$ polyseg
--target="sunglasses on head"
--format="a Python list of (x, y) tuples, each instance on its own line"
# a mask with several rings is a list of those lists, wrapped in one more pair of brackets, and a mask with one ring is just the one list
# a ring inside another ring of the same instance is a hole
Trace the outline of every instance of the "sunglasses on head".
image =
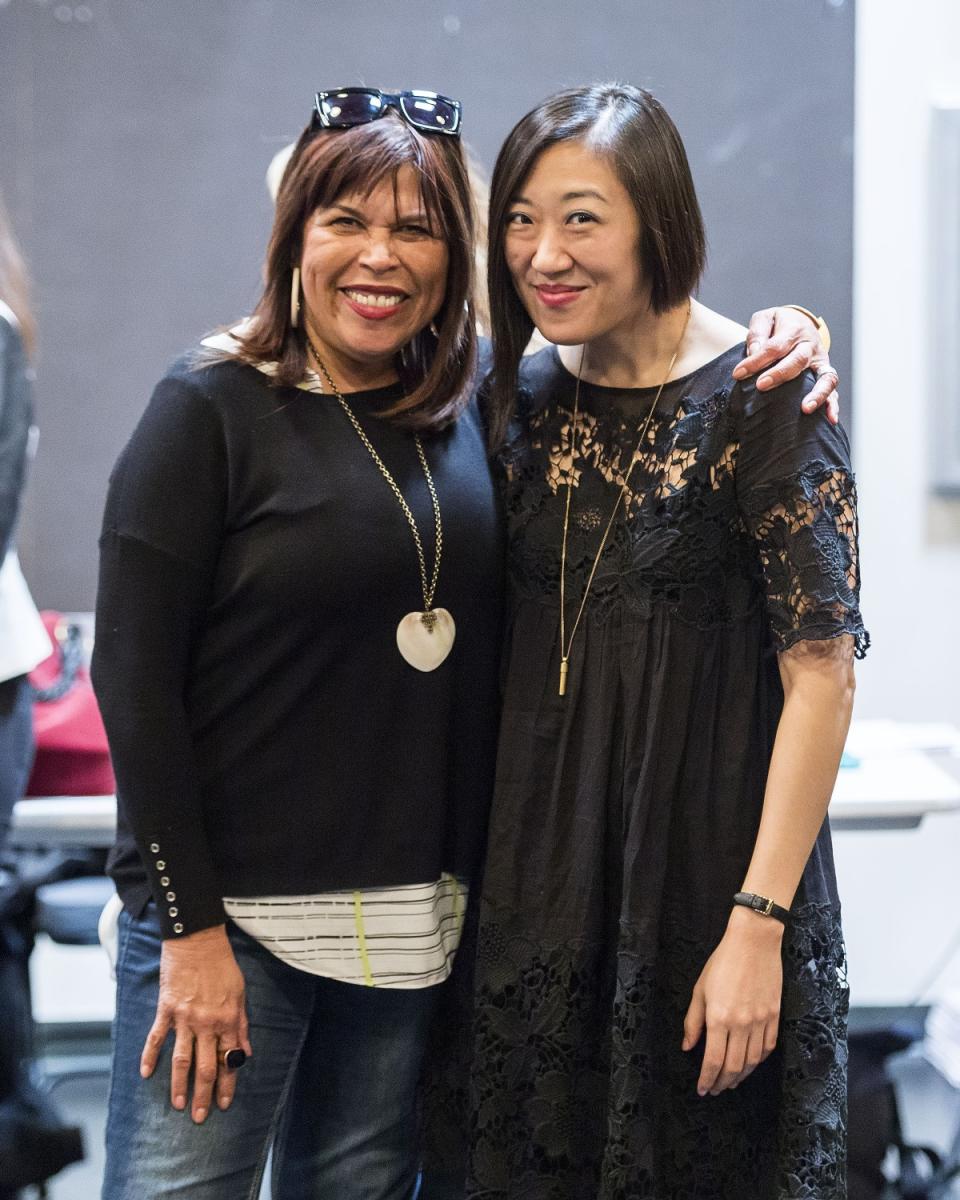
[(391, 108), (409, 124), (421, 132), (460, 136), (461, 102), (430, 91), (410, 90), (392, 93), (373, 88), (348, 87), (316, 93), (311, 122), (311, 129), (326, 128), (330, 129), (347, 128), (368, 123), (383, 117)]

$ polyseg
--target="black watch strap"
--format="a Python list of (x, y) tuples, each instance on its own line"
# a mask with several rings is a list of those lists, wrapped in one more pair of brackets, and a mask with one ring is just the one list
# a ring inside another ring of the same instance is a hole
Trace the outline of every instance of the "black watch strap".
[(762, 915), (774, 918), (784, 924), (788, 923), (790, 915), (789, 910), (777, 904), (769, 898), (752, 893), (738, 892), (733, 897), (733, 904), (750, 908)]

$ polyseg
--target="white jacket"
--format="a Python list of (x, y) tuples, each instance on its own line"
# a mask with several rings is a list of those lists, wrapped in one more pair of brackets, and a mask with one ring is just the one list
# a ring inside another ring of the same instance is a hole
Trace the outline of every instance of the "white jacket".
[(28, 673), (51, 653), (51, 642), (33, 601), (22, 573), (16, 551), (10, 549), (0, 567), (0, 682)]

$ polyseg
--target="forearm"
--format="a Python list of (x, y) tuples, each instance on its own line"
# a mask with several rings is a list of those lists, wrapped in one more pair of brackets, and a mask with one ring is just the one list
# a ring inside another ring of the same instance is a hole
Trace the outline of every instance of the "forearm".
[(164, 938), (223, 924), (222, 892), (213, 862), (203, 817), (202, 790), (184, 697), (193, 633), (204, 602), (204, 584), (194, 571), (159, 551), (133, 539), (107, 534), (102, 538), (93, 678), (110, 744), (120, 801), (128, 824), (135, 837), (156, 902)]
[(806, 863), (823, 822), (832, 793), (852, 711), (854, 688), (852, 638), (845, 636), (826, 642), (802, 642), (779, 657), (785, 697), (768, 774), (760, 827), (742, 889), (768, 897), (784, 907), (790, 907)]

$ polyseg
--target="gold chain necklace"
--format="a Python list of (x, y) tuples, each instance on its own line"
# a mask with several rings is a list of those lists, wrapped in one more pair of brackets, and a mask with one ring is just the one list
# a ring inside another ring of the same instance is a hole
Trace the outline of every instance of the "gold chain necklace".
[(568, 476), (562, 539), (560, 585), (560, 645), (561, 655), (559, 685), (559, 696), (565, 696), (569, 669), (569, 660), (574, 640), (585, 610), (591, 587), (615, 519), (628, 489), (630, 476), (640, 453), (649, 426), (665, 386), (675, 365), (685, 334), (690, 315), (689, 305), (683, 328), (666, 373), (658, 389), (642, 426), (636, 447), (625, 472), (621, 488), (606, 525), (585, 586), (583, 595), (568, 641), (565, 630), (565, 588), (568, 532), (573, 482), (573, 468), (576, 443), (580, 388), (585, 349), (581, 353), (576, 385), (570, 436), (570, 468)]
[(307, 344), (320, 371), (366, 449), (396, 497), (410, 527), (417, 552), (424, 606), (423, 611), (410, 613), (403, 617), (398, 625), (396, 637), (399, 652), (410, 665), (423, 672), (435, 670), (450, 654), (456, 635), (455, 622), (447, 609), (432, 607), (439, 576), (442, 551), (442, 523), (438, 495), (419, 434), (412, 435), (431, 498), (434, 513), (436, 541), (433, 571), (428, 581), (425, 552), (415, 518), (397, 483), (367, 436), (346, 399), (335, 383), (311, 339), (307, 336)]

